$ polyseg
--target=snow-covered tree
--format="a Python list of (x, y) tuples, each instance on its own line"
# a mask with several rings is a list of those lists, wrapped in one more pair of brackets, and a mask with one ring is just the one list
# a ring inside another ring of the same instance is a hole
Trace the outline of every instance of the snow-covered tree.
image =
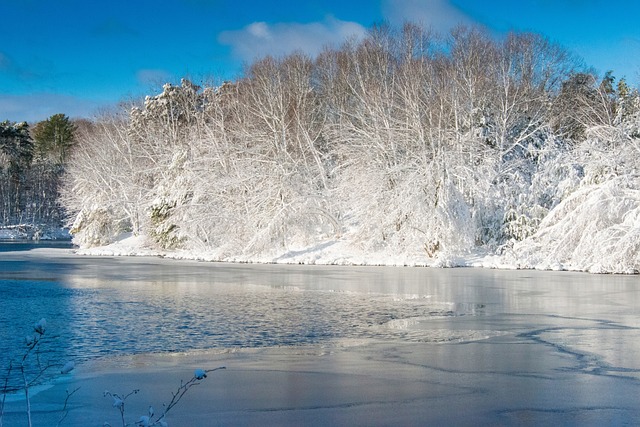
[(76, 216), (75, 235), (81, 244), (101, 244), (125, 229), (145, 236), (158, 247), (207, 250), (226, 260), (278, 254), (338, 237), (369, 252), (391, 253), (445, 264), (457, 254), (475, 250), (517, 251), (549, 228), (553, 217), (578, 205), (566, 202), (594, 185), (606, 188), (620, 181), (630, 190), (615, 194), (628, 199), (634, 197), (640, 111), (637, 91), (607, 75), (602, 79), (586, 71), (574, 57), (542, 36), (515, 32), (498, 41), (478, 28), (458, 27), (445, 37), (410, 23), (399, 29), (378, 25), (365, 38), (327, 48), (314, 59), (298, 53), (279, 58), (267, 57), (248, 65), (242, 77), (234, 82), (200, 87), (184, 79), (180, 85), (166, 84), (160, 94), (148, 97), (139, 105), (99, 119), (92, 132), (83, 134), (71, 161), (64, 196), (66, 207)]

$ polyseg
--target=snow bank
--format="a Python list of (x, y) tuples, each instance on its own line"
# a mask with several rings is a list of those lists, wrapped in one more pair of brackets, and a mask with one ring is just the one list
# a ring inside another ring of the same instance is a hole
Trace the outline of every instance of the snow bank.
[(82, 249), (79, 249), (75, 252), (82, 255), (109, 256), (160, 256), (164, 253), (149, 248), (147, 244), (147, 239), (143, 236), (137, 236), (132, 233), (122, 233), (117, 237), (115, 242), (108, 245)]
[(478, 266), (479, 259), (484, 259), (485, 266), (496, 267), (495, 261), (487, 261), (484, 256), (467, 254), (463, 256), (444, 252), (433, 258), (427, 257), (424, 253), (407, 251), (403, 252), (386, 251), (372, 252), (358, 247), (350, 242), (348, 235), (339, 239), (327, 240), (309, 246), (300, 245), (283, 248), (279, 250), (273, 249), (260, 254), (245, 254), (229, 255), (223, 250), (167, 250), (153, 249), (147, 244), (148, 240), (143, 236), (135, 236), (130, 233), (126, 233), (121, 235), (117, 241), (107, 246), (77, 249), (76, 253), (82, 255), (105, 256), (157, 256), (174, 259), (194, 260), (216, 262), (260, 263), (326, 265), (413, 266), (450, 267)]

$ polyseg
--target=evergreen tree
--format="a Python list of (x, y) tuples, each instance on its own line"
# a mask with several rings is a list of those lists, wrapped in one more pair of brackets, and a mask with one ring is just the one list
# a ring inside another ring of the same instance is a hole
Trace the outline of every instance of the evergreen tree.
[(22, 171), (30, 165), (33, 157), (33, 143), (29, 135), (28, 126), (25, 122), (21, 123), (13, 123), (5, 121), (0, 123), (0, 150), (4, 158), (2, 164), (4, 167), (6, 165), (14, 178), (19, 175)]
[(1, 206), (0, 218), (1, 222), (6, 223), (21, 217), (25, 206), (25, 198), (23, 194), (24, 181), (33, 157), (33, 144), (29, 134), (27, 123), (14, 123), (5, 121), (0, 123), (0, 200)]
[(35, 125), (32, 132), (37, 155), (41, 158), (49, 158), (59, 164), (64, 163), (71, 147), (74, 142), (75, 126), (65, 114), (56, 114), (45, 120)]

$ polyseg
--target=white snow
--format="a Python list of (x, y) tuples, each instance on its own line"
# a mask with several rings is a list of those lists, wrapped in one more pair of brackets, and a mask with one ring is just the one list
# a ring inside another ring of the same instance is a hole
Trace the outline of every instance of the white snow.
[(199, 380), (201, 380), (207, 377), (206, 371), (202, 369), (199, 368), (194, 371), (194, 377)]
[(76, 250), (79, 255), (126, 256), (157, 256), (173, 259), (251, 263), (350, 265), (420, 266), (433, 267), (478, 267), (483, 268), (587, 271), (593, 273), (612, 273), (633, 274), (640, 270), (639, 248), (640, 244), (640, 191), (614, 180), (601, 185), (583, 188), (561, 203), (544, 218), (537, 233), (526, 239), (506, 247), (501, 255), (483, 248), (462, 253), (441, 252), (430, 258), (425, 253), (384, 249), (373, 251), (361, 248), (354, 244), (351, 235), (346, 234), (337, 239), (329, 239), (305, 246), (301, 244), (279, 249), (273, 249), (257, 254), (229, 254), (224, 250), (170, 250), (152, 249), (144, 236), (135, 236), (130, 233), (122, 234), (117, 241), (109, 245)]
[(34, 324), (34, 328), (35, 332), (41, 335), (44, 334), (46, 329), (47, 323), (45, 318), (41, 318), (38, 322)]
[(256, 256), (239, 255), (229, 256), (213, 250), (206, 251), (188, 250), (170, 250), (151, 249), (145, 245), (146, 238), (140, 236), (122, 235), (122, 239), (105, 246), (90, 248), (79, 249), (75, 252), (80, 255), (105, 256), (156, 256), (172, 259), (220, 262), (281, 264), (334, 265), (391, 266), (461, 267), (508, 268), (517, 268), (516, 264), (508, 264), (499, 256), (488, 254), (482, 251), (460, 255), (453, 255), (441, 254), (434, 258), (429, 258), (419, 253), (414, 254), (383, 252), (373, 253), (360, 249), (349, 243), (347, 238), (336, 240), (329, 240), (310, 246), (298, 246), (288, 250), (276, 251)]

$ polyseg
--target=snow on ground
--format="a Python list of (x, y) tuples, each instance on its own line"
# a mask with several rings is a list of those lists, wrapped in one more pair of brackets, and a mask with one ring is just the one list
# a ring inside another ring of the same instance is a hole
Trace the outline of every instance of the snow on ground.
[(135, 236), (130, 233), (126, 233), (121, 235), (117, 241), (109, 245), (98, 247), (78, 249), (76, 253), (80, 255), (103, 256), (158, 256), (171, 259), (195, 260), (213, 262), (224, 262), (278, 264), (337, 265), (388, 266), (460, 267), (472, 267), (514, 269), (518, 267), (514, 264), (508, 264), (499, 256), (481, 251), (460, 255), (442, 253), (438, 257), (430, 258), (419, 252), (412, 253), (369, 252), (356, 247), (351, 243), (347, 237), (341, 239), (329, 240), (309, 246), (300, 245), (262, 255), (226, 256), (214, 251), (180, 250), (173, 251), (153, 249), (144, 236)]
[(77, 250), (76, 253), (83, 255), (106, 256), (160, 256), (164, 255), (161, 251), (153, 250), (146, 242), (146, 238), (143, 236), (136, 236), (131, 233), (124, 233), (117, 237), (115, 242), (108, 245), (82, 249)]
[(0, 227), (0, 240), (69, 240), (71, 236), (68, 229), (56, 227), (27, 224), (4, 226)]
[[(500, 255), (481, 249), (476, 251), (462, 254), (453, 254), (441, 253), (432, 258), (419, 251), (412, 253), (395, 253), (391, 251), (370, 252), (353, 245), (347, 236), (340, 239), (330, 239), (311, 245), (293, 245), (288, 248), (257, 255), (243, 255), (229, 256), (217, 251), (179, 250), (166, 250), (154, 249), (145, 236), (135, 236), (130, 233), (124, 233), (113, 243), (105, 246), (77, 249), (76, 253), (80, 255), (103, 256), (157, 256), (170, 259), (193, 260), (212, 262), (256, 263), (271, 264), (344, 265), (377, 266), (416, 266), (441, 268), (454, 267), (468, 267), (502, 269), (528, 269), (562, 271), (585, 271), (593, 273), (637, 274), (633, 266), (634, 258), (627, 262), (620, 261), (616, 264), (607, 261), (603, 254), (600, 262), (591, 258), (575, 256), (582, 250), (575, 247), (563, 248), (559, 246), (560, 242), (550, 233), (549, 228), (559, 226), (551, 220), (544, 223), (540, 231), (530, 238), (509, 247)], [(575, 223), (576, 218), (569, 217), (561, 219), (563, 224)], [(561, 258), (558, 251), (564, 251), (570, 254)], [(610, 248), (614, 256), (620, 252), (615, 248)], [(603, 238), (601, 233), (593, 235), (594, 239)]]

